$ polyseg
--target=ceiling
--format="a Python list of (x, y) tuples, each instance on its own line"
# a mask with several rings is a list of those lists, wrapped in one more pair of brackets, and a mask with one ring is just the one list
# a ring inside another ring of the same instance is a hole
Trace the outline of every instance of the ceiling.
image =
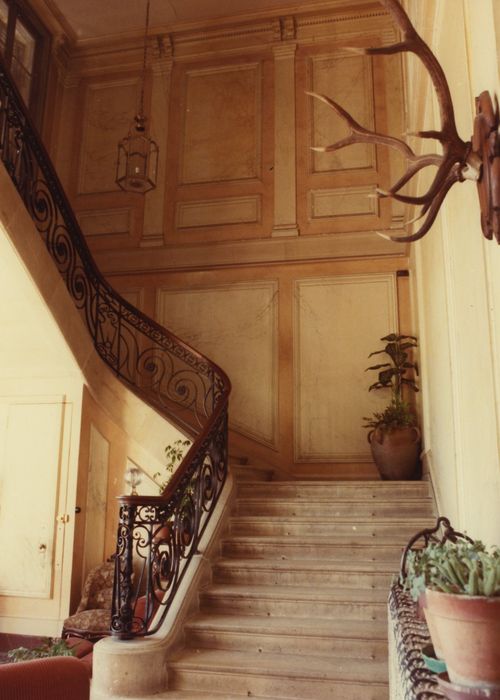
[[(51, 13), (57, 17), (70, 36), (79, 41), (113, 35), (131, 34), (143, 29), (145, 24), (146, 0), (44, 0), (44, 3)], [(310, 0), (303, 2), (291, 0), (150, 0), (150, 29), (165, 28), (169, 26), (200, 21), (206, 21), (226, 17), (236, 17), (261, 13), (310, 9), (328, 5), (332, 7), (358, 4), (361, 0), (336, 0), (315, 2)]]

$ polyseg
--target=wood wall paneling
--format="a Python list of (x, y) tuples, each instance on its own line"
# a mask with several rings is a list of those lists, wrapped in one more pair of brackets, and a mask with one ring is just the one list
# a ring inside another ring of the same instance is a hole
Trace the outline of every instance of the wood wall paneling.
[[(385, 99), (387, 83), (393, 79), (387, 72), (394, 69), (380, 57), (354, 56), (341, 48), (321, 46), (301, 47), (297, 55), (297, 70), (298, 156), (297, 160), (299, 225), (302, 234), (318, 234), (368, 230), (388, 227), (391, 217), (391, 202), (371, 199), (377, 186), (381, 186), (390, 180), (390, 159), (387, 150), (367, 144), (357, 144), (329, 153), (316, 152), (312, 148), (328, 146), (348, 136), (349, 130), (344, 120), (325, 104), (305, 93), (309, 91), (325, 95), (341, 105), (362, 125), (385, 133), (387, 118)], [(368, 38), (363, 38), (362, 43), (371, 44)], [(358, 37), (353, 44), (362, 41)]]
[(273, 197), (272, 186), (272, 64), (269, 56), (259, 55), (250, 61), (243, 57), (233, 57), (224, 63), (217, 61), (192, 64), (174, 64), (170, 104), (166, 202), (167, 220), (165, 235), (168, 243), (185, 244), (245, 239), (270, 235)]
[[(332, 98), (354, 117), (357, 122), (372, 130), (375, 122), (374, 112), (372, 59), (368, 56), (346, 55), (340, 52), (335, 55), (311, 57), (309, 68), (312, 91)], [(336, 171), (367, 169), (376, 169), (375, 146), (368, 144), (357, 144), (331, 153), (313, 152), (312, 163), (312, 173), (322, 173)], [(315, 98), (313, 102), (310, 140), (311, 146), (327, 146), (348, 136), (349, 132), (344, 120), (329, 107)]]
[(276, 446), (277, 407), (278, 397), (277, 387), (278, 371), (277, 353), (278, 349), (277, 333), (278, 289), (277, 281), (262, 281), (256, 280), (248, 283), (230, 283), (216, 287), (177, 290), (159, 289), (157, 317), (159, 321), (224, 368), (232, 381), (233, 387), (230, 403), (230, 421), (231, 427), (260, 442), (270, 446)]
[(90, 237), (95, 236), (128, 235), (131, 229), (131, 212), (130, 208), (121, 208), (123, 209), (109, 210), (82, 211), (78, 214), (78, 218), (80, 226), (85, 236)]
[(179, 180), (181, 184), (210, 183), (256, 178), (260, 173), (261, 138), (260, 131), (261, 94), (260, 87), (260, 64), (240, 64), (187, 71), (185, 79), (185, 105)]
[(97, 193), (114, 192), (118, 189), (115, 182), (116, 168), (117, 144), (128, 132), (137, 108), (139, 80), (132, 78), (96, 82), (88, 84), (85, 94), (85, 104), (83, 120), (83, 136), (81, 144), (77, 193), (80, 195)]
[[(128, 134), (138, 107), (140, 81), (137, 75), (117, 76), (110, 75), (81, 80), (74, 99), (77, 103), (73, 139), (68, 148), (72, 154), (71, 173), (69, 180), (69, 189), (75, 213), (92, 251), (138, 247), (143, 228), (145, 198), (141, 195), (123, 192), (115, 183), (118, 142)], [(145, 93), (146, 111), (148, 106), (150, 86), (147, 80)]]
[(189, 229), (210, 226), (222, 226), (230, 224), (251, 223), (259, 223), (261, 214), (261, 195), (252, 195), (244, 197), (233, 197), (200, 201), (179, 202), (177, 206), (176, 229)]
[(379, 346), (379, 337), (397, 329), (397, 303), (395, 275), (375, 274), (297, 280), (295, 287), (295, 310), (294, 337), (295, 359), (295, 461), (344, 462), (371, 461), (365, 431), (362, 427), (363, 417), (387, 402), (387, 398), (368, 394), (369, 379), (363, 370), (369, 365), (368, 354)]

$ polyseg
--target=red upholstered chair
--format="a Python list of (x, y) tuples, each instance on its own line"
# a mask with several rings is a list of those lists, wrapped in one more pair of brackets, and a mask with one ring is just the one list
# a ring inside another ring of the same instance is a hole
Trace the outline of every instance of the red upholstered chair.
[(81, 660), (73, 657), (51, 657), (10, 664), (0, 665), (0, 696), (2, 700), (89, 700), (90, 692), (90, 678), (88, 668)]
[(81, 637), (91, 641), (95, 641), (110, 634), (110, 626), (113, 589), (113, 583), (115, 563), (113, 561), (103, 563), (90, 571), (85, 582), (81, 600), (76, 612), (64, 621), (62, 635), (64, 637)]

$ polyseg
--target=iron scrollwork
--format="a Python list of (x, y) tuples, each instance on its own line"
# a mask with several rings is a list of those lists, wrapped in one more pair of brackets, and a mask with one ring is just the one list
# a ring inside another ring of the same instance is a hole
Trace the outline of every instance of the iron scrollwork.
[(213, 511), (227, 474), (227, 407), (230, 385), (228, 378), (220, 368), (125, 300), (109, 284), (99, 272), (44, 146), (0, 57), (0, 158), (18, 191), (92, 338), (96, 351), (117, 376), (133, 391), (190, 437), (193, 444), (165, 491), (158, 497), (122, 496), (117, 541), (112, 628), (113, 633), (122, 637), (152, 634), (159, 628)]

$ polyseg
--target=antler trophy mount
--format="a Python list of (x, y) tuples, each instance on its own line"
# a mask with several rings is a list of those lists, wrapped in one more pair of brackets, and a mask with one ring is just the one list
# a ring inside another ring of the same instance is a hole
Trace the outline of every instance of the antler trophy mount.
[[(319, 152), (332, 152), (356, 143), (367, 143), (383, 145), (396, 149), (404, 156), (407, 162), (406, 173), (388, 190), (376, 189), (377, 196), (381, 198), (389, 197), (400, 202), (420, 207), (417, 217), (405, 223), (405, 227), (423, 218), (423, 222), (413, 235), (389, 237), (393, 241), (412, 242), (421, 238), (429, 231), (448, 192), (455, 183), (470, 180), (476, 181), (480, 200), (482, 230), (487, 239), (495, 238), (500, 244), (500, 154), (499, 111), (496, 97), (494, 103), (488, 91), (483, 92), (476, 99), (476, 113), (473, 136), (470, 141), (464, 142), (457, 133), (453, 105), (449, 87), (442, 67), (428, 46), (415, 30), (406, 13), (397, 0), (379, 0), (393, 18), (401, 31), (402, 40), (392, 45), (374, 48), (348, 48), (352, 52), (370, 55), (392, 54), (406, 52), (412, 52), (418, 56), (427, 70), (435, 88), (440, 111), (441, 127), (439, 131), (419, 131), (412, 135), (425, 139), (434, 139), (440, 142), (443, 153), (419, 155), (402, 139), (368, 130), (359, 124), (337, 103), (325, 95), (309, 92), (308, 94), (327, 104), (345, 121), (350, 131), (350, 135), (329, 146), (313, 148)], [(401, 190), (420, 170), (432, 165), (437, 168), (433, 182), (424, 194), (418, 196), (402, 195)]]

